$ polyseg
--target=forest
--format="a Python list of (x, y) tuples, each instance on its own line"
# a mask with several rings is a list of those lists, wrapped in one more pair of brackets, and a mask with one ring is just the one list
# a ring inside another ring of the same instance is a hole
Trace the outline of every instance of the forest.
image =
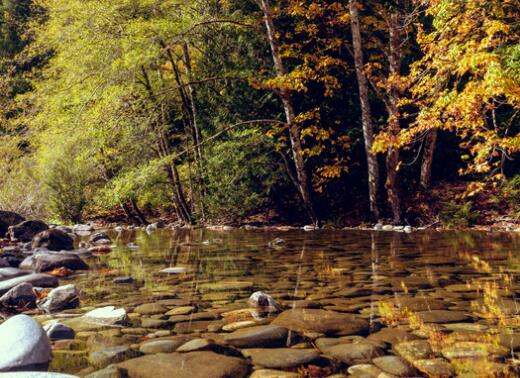
[(145, 225), (151, 218), (165, 217), (183, 224), (238, 224), (251, 221), (341, 226), (383, 222), (394, 224), (462, 226), (504, 220), (513, 224), (520, 221), (520, 5), (518, 0), (117, 0), (1, 0), (0, 9), (0, 208), (51, 222), (80, 222), (105, 219)]

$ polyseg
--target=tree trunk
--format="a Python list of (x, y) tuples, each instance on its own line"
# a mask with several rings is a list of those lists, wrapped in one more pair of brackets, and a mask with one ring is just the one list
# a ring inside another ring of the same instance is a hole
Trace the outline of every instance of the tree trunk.
[[(295, 167), (297, 182), (297, 189), (301, 197), (307, 213), (313, 224), (318, 224), (318, 219), (311, 198), (309, 181), (305, 167), (299, 129), (298, 125), (294, 123), (295, 113), (290, 92), (286, 89), (281, 89), (280, 94), (282, 101), (288, 127), (291, 146)], [(273, 60), (277, 77), (285, 76), (286, 72), (281, 57), (276, 37), (276, 32), (269, 0), (257, 0), (264, 14), (264, 19)]]
[(139, 225), (139, 221), (134, 215), (131, 211), (131, 210), (126, 204), (121, 202), (120, 205), (120, 206), (128, 220), (128, 221), (134, 225)]
[(421, 169), (420, 184), (421, 188), (425, 190), (429, 189), (431, 182), (431, 173), (434, 154), (436, 144), (437, 136), (437, 130), (433, 129), (428, 132), (426, 138)]
[(379, 219), (379, 212), (377, 202), (377, 197), (379, 178), (379, 170), (377, 156), (371, 152), (373, 143), (373, 131), (371, 117), (371, 110), (369, 100), (369, 96), (367, 79), (364, 72), (364, 66), (362, 44), (359, 16), (359, 4), (357, 0), (350, 0), (350, 9), (352, 37), (354, 52), (354, 57), (362, 115), (362, 124), (368, 170), (368, 182), (370, 210), (375, 220)]
[[(164, 166), (173, 192), (173, 198), (176, 212), (180, 219), (187, 224), (191, 224), (192, 222), (191, 212), (186, 202), (183, 192), (182, 187), (174, 160)], [(141, 66), (144, 82), (143, 84), (149, 93), (151, 99), (157, 106), (157, 110), (160, 115), (160, 123), (153, 128), (153, 131), (156, 135), (159, 152), (160, 157), (166, 157), (171, 155), (172, 150), (170, 142), (162, 130), (162, 126), (166, 125), (168, 122), (163, 104), (159, 104), (156, 97), (150, 82), (148, 74), (143, 66)]]
[[(400, 131), (400, 118), (398, 104), (400, 97), (400, 89), (393, 83), (390, 90), (388, 110), (389, 116), (388, 126), (391, 138), (386, 160), (387, 174), (386, 187), (388, 199), (392, 212), (394, 224), (401, 223), (402, 219), (398, 168), (399, 170), (399, 151), (394, 143)], [(394, 82), (400, 74), (401, 52), (401, 44), (399, 30), (399, 16), (396, 12), (390, 15), (389, 26), (390, 51), (389, 55), (390, 71), (390, 77)]]
[(193, 80), (191, 61), (187, 42), (182, 43), (184, 61), (186, 69), (186, 74), (188, 78), (188, 82), (189, 96), (191, 111), (192, 131), (194, 147), (197, 160), (196, 162), (198, 170), (198, 182), (200, 190), (200, 207), (202, 220), (205, 220), (204, 199), (206, 195), (204, 177), (205, 177), (202, 146), (201, 143), (202, 140), (200, 130), (198, 124), (198, 114), (195, 99), (195, 88), (191, 83)]
[(138, 205), (136, 200), (133, 198), (130, 199), (130, 204), (132, 209), (135, 214), (141, 225), (148, 225), (149, 223), (146, 219), (144, 215), (140, 209)]

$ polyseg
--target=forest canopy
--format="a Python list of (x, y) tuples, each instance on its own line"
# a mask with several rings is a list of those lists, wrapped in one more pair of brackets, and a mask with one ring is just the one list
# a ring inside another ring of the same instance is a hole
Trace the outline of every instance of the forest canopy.
[[(459, 214), (484, 194), (491, 205), (520, 220), (520, 8), (517, 0), (412, 0), (406, 1), (260, 0), (0, 0), (0, 208), (54, 221), (75, 222), (118, 215), (135, 224), (145, 224), (147, 216), (172, 216), (185, 224), (239, 221), (249, 216), (272, 213), (291, 222), (349, 224), (387, 219), (394, 224), (424, 224), (451, 212)], [(439, 196), (447, 198), (443, 205), (436, 202)]]

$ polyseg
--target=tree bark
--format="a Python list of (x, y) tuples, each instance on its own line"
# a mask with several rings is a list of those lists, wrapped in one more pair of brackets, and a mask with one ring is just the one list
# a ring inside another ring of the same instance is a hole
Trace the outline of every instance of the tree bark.
[(196, 162), (198, 170), (198, 182), (200, 190), (200, 207), (202, 219), (205, 220), (204, 197), (206, 196), (204, 176), (205, 178), (204, 168), (203, 153), (201, 143), (201, 133), (198, 124), (198, 114), (195, 99), (195, 88), (191, 83), (193, 78), (192, 71), (191, 60), (187, 43), (183, 41), (182, 47), (186, 73), (188, 80), (188, 85), (191, 113), (192, 131), (195, 153), (197, 157)]
[(136, 200), (133, 198), (131, 198), (130, 201), (130, 205), (141, 225), (148, 225), (149, 223), (146, 219), (146, 218), (140, 209), (138, 205)]
[(401, 54), (401, 45), (399, 29), (399, 13), (391, 13), (388, 23), (389, 27), (389, 54), (390, 78), (393, 82), (390, 89), (388, 109), (389, 117), (388, 125), (390, 136), (390, 145), (387, 154), (386, 162), (387, 172), (386, 187), (388, 199), (392, 212), (394, 224), (401, 223), (402, 219), (399, 177), (398, 169), (399, 167), (399, 151), (394, 143), (400, 131), (400, 118), (398, 105), (400, 97), (400, 91), (395, 82), (400, 74)]
[[(164, 106), (160, 104), (154, 92), (146, 69), (142, 65), (141, 69), (144, 81), (143, 84), (148, 92), (152, 101), (156, 104), (160, 117), (160, 124), (154, 127), (153, 131), (156, 135), (159, 152), (160, 157), (166, 157), (171, 155), (172, 150), (170, 142), (161, 127), (165, 125), (167, 122)], [(172, 161), (165, 165), (165, 169), (173, 192), (173, 199), (175, 206), (176, 213), (182, 221), (188, 224), (192, 223), (191, 211), (188, 206), (183, 193), (182, 184), (179, 177), (176, 166), (174, 161)]]
[(438, 130), (434, 129), (429, 131), (426, 137), (425, 145), (423, 154), (423, 158), (421, 168), (420, 185), (422, 189), (426, 190), (430, 188), (431, 180), (431, 175), (434, 153), (436, 144), (437, 136), (437, 131)]
[(377, 202), (377, 197), (379, 178), (379, 170), (377, 156), (372, 153), (373, 139), (373, 130), (371, 116), (371, 110), (369, 100), (368, 83), (364, 71), (364, 66), (362, 44), (359, 16), (359, 4), (357, 0), (350, 0), (349, 6), (351, 19), (351, 26), (355, 67), (358, 84), (360, 104), (361, 102), (363, 136), (364, 140), (368, 171), (368, 183), (370, 210), (375, 220), (379, 219), (379, 212)]
[[(281, 89), (279, 93), (281, 97), (284, 110), (289, 131), (289, 136), (295, 167), (297, 182), (297, 189), (302, 199), (304, 206), (309, 217), (313, 224), (318, 224), (319, 221), (315, 211), (311, 197), (309, 181), (305, 167), (303, 156), (303, 150), (301, 145), (300, 132), (298, 125), (294, 123), (295, 113), (290, 92), (286, 89)], [(264, 20), (275, 69), (277, 77), (283, 77), (286, 73), (285, 68), (282, 61), (281, 56), (276, 38), (276, 31), (271, 8), (268, 0), (257, 0), (264, 15)]]

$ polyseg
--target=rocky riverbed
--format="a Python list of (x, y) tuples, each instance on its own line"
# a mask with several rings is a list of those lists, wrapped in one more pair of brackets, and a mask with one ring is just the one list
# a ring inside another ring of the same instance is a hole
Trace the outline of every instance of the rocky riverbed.
[(5, 320), (0, 326), (0, 371), (44, 371), (83, 377), (324, 377), (517, 376), (520, 346), (520, 312), (518, 275), (520, 270), (520, 240), (517, 234), (494, 233), (338, 231), (184, 230), (92, 230), (87, 226), (59, 230), (74, 239), (72, 249), (49, 252), (51, 237), (45, 237), (47, 246), (3, 242), (0, 273), (0, 300)]

